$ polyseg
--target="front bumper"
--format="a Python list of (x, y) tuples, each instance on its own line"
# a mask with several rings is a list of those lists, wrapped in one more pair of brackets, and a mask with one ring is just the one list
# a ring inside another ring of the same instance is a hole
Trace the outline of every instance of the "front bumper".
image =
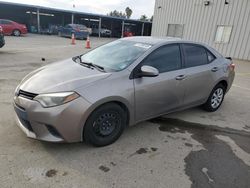
[(39, 102), (19, 96), (15, 96), (14, 101), (14, 107), (16, 114), (16, 120), (18, 125), (21, 129), (28, 137), (40, 140), (52, 142), (78, 142), (82, 141), (82, 135), (84, 124), (87, 118), (87, 112), (90, 105), (84, 98), (80, 97), (75, 100), (70, 102), (63, 105), (58, 106), (49, 108), (43, 108)]
[(4, 46), (5, 44), (4, 35), (0, 34), (0, 48)]

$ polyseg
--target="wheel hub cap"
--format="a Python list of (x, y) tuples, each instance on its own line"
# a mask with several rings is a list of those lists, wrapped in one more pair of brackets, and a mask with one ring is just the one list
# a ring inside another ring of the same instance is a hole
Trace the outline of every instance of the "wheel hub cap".
[(211, 105), (213, 108), (217, 108), (221, 103), (223, 99), (224, 92), (222, 88), (219, 88), (215, 90), (212, 96), (211, 101)]

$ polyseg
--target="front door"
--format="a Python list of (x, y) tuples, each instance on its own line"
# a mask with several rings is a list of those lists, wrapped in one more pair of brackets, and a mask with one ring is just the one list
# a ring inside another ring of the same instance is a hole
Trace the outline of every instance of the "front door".
[(182, 69), (182, 60), (181, 55), (180, 48), (179, 44), (172, 44), (170, 45), (162, 46), (154, 51), (142, 61), (139, 65), (139, 71), (141, 66), (146, 65), (154, 67), (158, 69), (160, 74), (156, 77), (143, 77), (134, 79), (135, 95), (136, 117), (136, 121), (144, 120), (145, 119), (160, 115), (167, 112), (182, 106), (185, 88), (182, 82), (185, 77), (185, 70)]

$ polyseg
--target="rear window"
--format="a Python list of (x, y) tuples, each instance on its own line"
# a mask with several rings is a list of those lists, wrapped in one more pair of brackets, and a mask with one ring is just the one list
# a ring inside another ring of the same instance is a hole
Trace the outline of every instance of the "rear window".
[(185, 67), (191, 67), (203, 65), (208, 64), (208, 60), (207, 51), (204, 47), (197, 45), (187, 44), (183, 44), (183, 48), (185, 57)]
[(86, 29), (88, 28), (84, 25), (72, 25), (73, 28), (80, 29)]

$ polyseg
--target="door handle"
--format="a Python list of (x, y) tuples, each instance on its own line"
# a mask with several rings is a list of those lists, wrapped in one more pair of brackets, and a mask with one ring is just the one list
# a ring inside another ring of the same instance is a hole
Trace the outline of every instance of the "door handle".
[(180, 75), (174, 78), (177, 80), (182, 80), (186, 78), (186, 76), (184, 75)]
[(219, 70), (219, 68), (218, 67), (214, 67), (210, 70), (213, 72), (215, 72)]

